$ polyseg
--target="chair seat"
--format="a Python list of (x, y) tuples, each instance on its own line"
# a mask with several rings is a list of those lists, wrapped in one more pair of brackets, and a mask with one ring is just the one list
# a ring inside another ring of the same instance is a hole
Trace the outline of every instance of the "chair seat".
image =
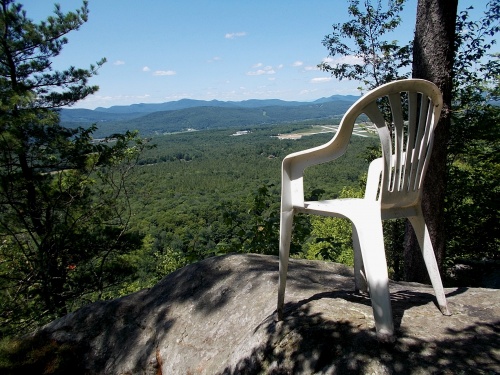
[(367, 210), (370, 205), (377, 207), (376, 202), (371, 202), (361, 198), (347, 198), (343, 199), (326, 200), (316, 201), (308, 201), (304, 202), (304, 206), (294, 206), (295, 211), (298, 212), (314, 214), (318, 215), (335, 217), (350, 218), (353, 214)]
[[(370, 202), (366, 199), (360, 198), (342, 198), (344, 199), (339, 199), (316, 201), (308, 201), (304, 202), (304, 206), (294, 206), (294, 210), (297, 212), (314, 214), (318, 215), (335, 217), (350, 218), (353, 212), (366, 210), (374, 202)], [(381, 208), (379, 204), (375, 203), (381, 212), (381, 218), (382, 220), (412, 217), (417, 216), (419, 211), (417, 205), (406, 207), (401, 207)]]

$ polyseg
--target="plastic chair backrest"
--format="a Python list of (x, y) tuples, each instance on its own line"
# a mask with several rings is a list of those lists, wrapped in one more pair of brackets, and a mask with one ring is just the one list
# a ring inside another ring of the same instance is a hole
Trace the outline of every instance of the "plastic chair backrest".
[(373, 162), (382, 164), (381, 173), (375, 198), (380, 201), (382, 208), (403, 207), (411, 206), (420, 202), (424, 177), (428, 166), (433, 143), (434, 130), (439, 119), (443, 103), (441, 93), (437, 86), (428, 81), (419, 79), (407, 79), (392, 82), (381, 86), (369, 92), (357, 101), (344, 116), (339, 127), (339, 133), (345, 125), (346, 131), (351, 132), (355, 122), (361, 114), (365, 114), (376, 127), (382, 145), (382, 158)]

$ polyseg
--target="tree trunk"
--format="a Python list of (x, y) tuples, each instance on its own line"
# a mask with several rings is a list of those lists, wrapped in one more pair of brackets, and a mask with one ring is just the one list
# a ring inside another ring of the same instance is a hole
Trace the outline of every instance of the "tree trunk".
[[(414, 41), (413, 60), (413, 77), (426, 79), (435, 83), (440, 89), (443, 95), (444, 105), (442, 115), (435, 133), (434, 146), (428, 171), (425, 180), (422, 207), (436, 255), (437, 261), (441, 268), (445, 254), (444, 200), (446, 187), (446, 168), (447, 146), (450, 123), (450, 113), (452, 94), (452, 80), (453, 64), (455, 52), (454, 48), (455, 30), (458, 0), (419, 0), (417, 7), (417, 17)], [(428, 282), (428, 276), (412, 226), (407, 222), (405, 237), (405, 279), (409, 281)]]

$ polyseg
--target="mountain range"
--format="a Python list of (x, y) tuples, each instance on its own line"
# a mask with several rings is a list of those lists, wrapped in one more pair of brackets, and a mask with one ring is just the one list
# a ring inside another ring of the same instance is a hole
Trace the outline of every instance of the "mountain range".
[(254, 99), (239, 102), (214, 100), (210, 101), (187, 99), (162, 103), (146, 103), (106, 108), (99, 107), (93, 110), (85, 109), (61, 109), (61, 121), (64, 126), (72, 127), (81, 126), (86, 127), (95, 123), (99, 126), (94, 136), (101, 137), (128, 130), (138, 130), (144, 136), (182, 131), (189, 129), (196, 130), (243, 127), (316, 119), (324, 119), (342, 115), (359, 97), (351, 95), (335, 95), (327, 98), (322, 98), (312, 102), (285, 101), (276, 99), (258, 100)]

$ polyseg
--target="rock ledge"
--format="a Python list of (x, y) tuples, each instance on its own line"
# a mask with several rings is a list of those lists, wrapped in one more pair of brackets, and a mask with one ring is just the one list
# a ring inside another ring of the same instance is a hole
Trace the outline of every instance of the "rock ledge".
[(257, 255), (229, 255), (207, 259), (185, 267), (169, 275), (154, 287), (116, 300), (94, 303), (49, 324), (32, 335), (67, 347), (73, 355), (72, 374), (312, 374), (341, 374), (345, 373), (398, 374), (460, 373), (475, 374), (500, 373), (500, 290), (472, 288), (446, 288), (451, 317), (442, 316), (436, 306), (432, 288), (418, 284), (391, 283), (391, 295), (397, 338), (394, 344), (381, 344), (376, 339), (369, 297), (353, 293), (354, 285), (351, 269), (338, 264), (316, 261), (290, 260), (284, 322), (274, 321), (277, 292), (278, 261), (276, 257)]

